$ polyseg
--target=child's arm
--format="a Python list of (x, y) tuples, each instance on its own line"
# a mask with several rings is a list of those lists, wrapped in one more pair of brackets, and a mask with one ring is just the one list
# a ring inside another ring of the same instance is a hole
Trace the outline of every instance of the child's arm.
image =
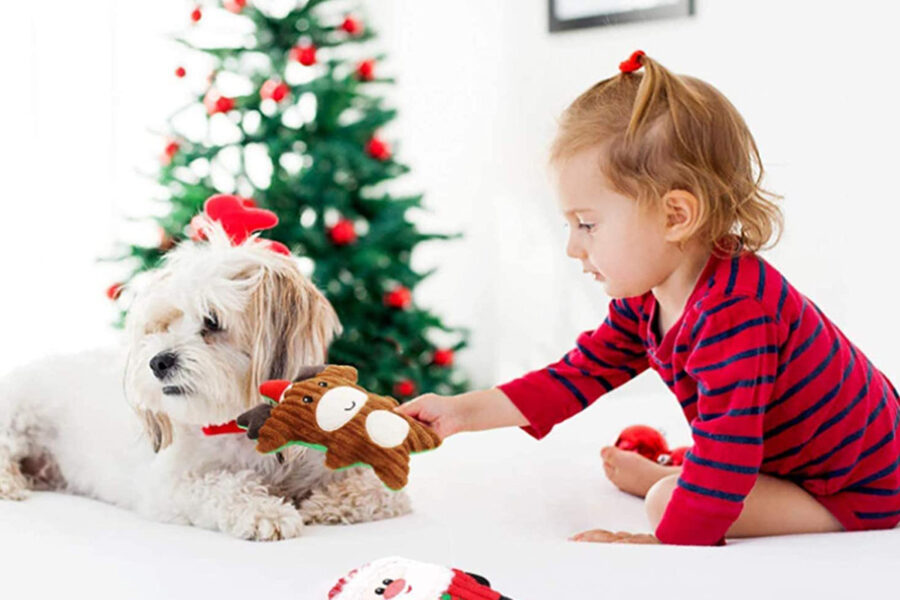
[(528, 424), (527, 420), (505, 394), (497, 388), (475, 391), (453, 396), (441, 396), (433, 394), (426, 394), (395, 408), (395, 410), (425, 423), (432, 427), (441, 439), (462, 431), (477, 431), (510, 426), (523, 426)]

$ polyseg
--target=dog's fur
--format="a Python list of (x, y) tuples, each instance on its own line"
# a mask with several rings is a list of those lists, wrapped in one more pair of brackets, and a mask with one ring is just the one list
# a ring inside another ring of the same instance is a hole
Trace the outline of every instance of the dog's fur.
[(162, 267), (149, 273), (135, 294), (125, 323), (126, 348), (47, 358), (8, 374), (0, 383), (0, 499), (24, 500), (31, 489), (55, 489), (88, 496), (134, 510), (149, 518), (219, 530), (244, 539), (271, 540), (298, 536), (305, 523), (354, 523), (401, 515), (411, 511), (406, 493), (387, 490), (368, 468), (358, 467), (336, 472), (323, 467), (324, 454), (298, 445), (286, 451), (283, 464), (273, 456), (257, 454), (252, 441), (242, 434), (203, 435), (202, 426), (227, 422), (259, 403), (258, 384), (267, 379), (293, 379), (303, 366), (324, 363), (329, 342), (342, 328), (329, 302), (300, 272), (293, 258), (272, 251), (254, 237), (235, 247), (218, 224), (206, 224), (207, 242), (184, 242), (168, 254)]

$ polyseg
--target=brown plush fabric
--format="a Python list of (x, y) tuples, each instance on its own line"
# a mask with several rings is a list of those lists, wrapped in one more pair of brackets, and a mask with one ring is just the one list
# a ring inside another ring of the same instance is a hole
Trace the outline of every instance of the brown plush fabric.
[(316, 446), (326, 451), (325, 465), (332, 469), (339, 469), (362, 463), (370, 465), (384, 484), (395, 491), (404, 487), (408, 480), (410, 454), (437, 448), (441, 440), (432, 429), (409, 417), (393, 411), (398, 404), (394, 398), (372, 394), (357, 385), (357, 370), (349, 366), (329, 365), (322, 368), (312, 368), (286, 390), (279, 405), (262, 404), (238, 417), (238, 425), (248, 428), (248, 435), (253, 439), (258, 439), (257, 450), (262, 453), (274, 452), (291, 443), (299, 443)]

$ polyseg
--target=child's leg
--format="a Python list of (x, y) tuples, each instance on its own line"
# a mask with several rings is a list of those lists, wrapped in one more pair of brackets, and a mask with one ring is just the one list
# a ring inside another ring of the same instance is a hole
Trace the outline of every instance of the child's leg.
[(681, 468), (664, 466), (658, 464), (634, 452), (622, 450), (611, 446), (602, 449), (601, 453), (605, 473), (609, 480), (621, 490), (633, 495), (644, 498), (652, 486), (664, 477), (681, 472)]
[[(810, 533), (838, 532), (844, 530), (840, 522), (813, 497), (796, 484), (786, 480), (760, 474), (756, 483), (746, 498), (743, 509), (739, 517), (727, 532), (727, 537), (748, 537)], [(677, 484), (678, 474), (672, 474), (665, 477), (652, 486), (646, 497), (645, 506), (651, 526), (655, 529), (662, 517), (669, 500)]]

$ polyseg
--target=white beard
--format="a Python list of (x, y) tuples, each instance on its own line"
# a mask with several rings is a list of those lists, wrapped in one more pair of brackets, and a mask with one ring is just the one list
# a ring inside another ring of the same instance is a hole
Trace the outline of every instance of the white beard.
[[(0, 381), (0, 499), (25, 499), (29, 489), (59, 489), (122, 506), (155, 520), (220, 530), (244, 539), (280, 539), (299, 535), (305, 522), (352, 523), (406, 514), (410, 511), (407, 495), (386, 489), (369, 469), (357, 467), (336, 473), (323, 467), (324, 454), (298, 445), (285, 450), (285, 464), (255, 451), (255, 443), (242, 434), (203, 435), (202, 426), (225, 423), (261, 401), (256, 388), (264, 379), (292, 379), (302, 366), (324, 363), (327, 346), (341, 328), (328, 301), (299, 271), (293, 258), (272, 252), (253, 238), (233, 248), (219, 226), (207, 227), (209, 243), (186, 242), (170, 252), (163, 267), (147, 274), (145, 285), (137, 290), (126, 321), (127, 346), (41, 360), (13, 372)], [(150, 361), (167, 352), (176, 358), (167, 368)], [(209, 328), (211, 316), (221, 327)]]

